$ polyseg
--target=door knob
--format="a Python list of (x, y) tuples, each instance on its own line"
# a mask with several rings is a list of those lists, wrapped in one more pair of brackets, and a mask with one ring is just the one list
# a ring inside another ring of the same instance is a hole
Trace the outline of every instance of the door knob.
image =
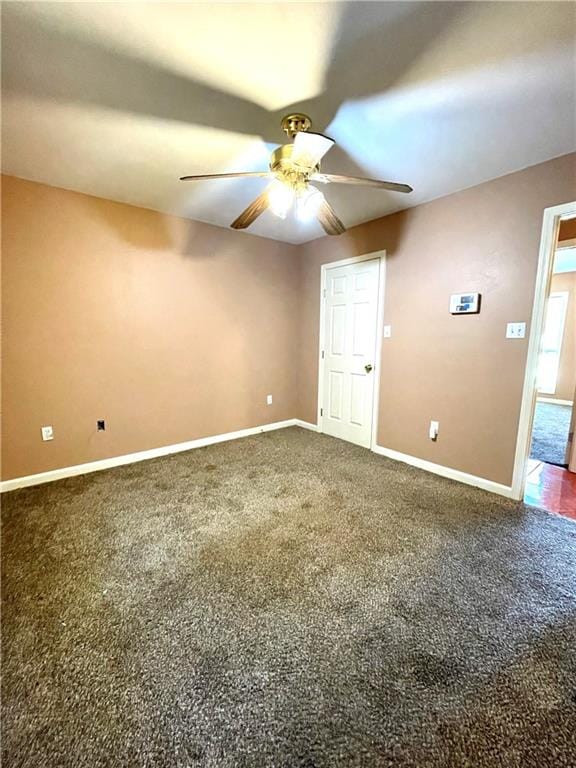
[(364, 367), (366, 372), (368, 373), (372, 371), (373, 367), (371, 364), (366, 364)]

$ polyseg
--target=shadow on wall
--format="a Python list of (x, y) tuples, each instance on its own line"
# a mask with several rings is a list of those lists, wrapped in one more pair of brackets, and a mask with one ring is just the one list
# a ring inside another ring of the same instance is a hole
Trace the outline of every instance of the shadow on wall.
[[(319, 240), (311, 241), (308, 245), (314, 244), (315, 263), (326, 263), (385, 250), (387, 260), (393, 259), (400, 249), (411, 212), (409, 209), (382, 217), (363, 223), (351, 228), (338, 237), (324, 237)], [(304, 252), (306, 255), (306, 244), (304, 244)]]
[[(248, 232), (240, 232), (191, 219), (161, 213), (157, 211), (80, 193), (74, 193), (90, 217), (99, 221), (122, 242), (142, 250), (172, 251), (197, 260), (215, 257), (227, 244), (231, 244), (239, 237), (255, 237), (259, 240), (265, 240), (270, 248), (284, 242), (256, 236)], [(333, 249), (336, 242), (339, 255), (330, 260), (363, 254), (385, 249), (389, 259), (400, 249), (404, 227), (410, 214), (408, 209), (358, 225), (348, 230), (339, 237), (324, 237), (320, 240), (329, 248)], [(387, 222), (383, 230), (383, 219)]]
[(74, 193), (77, 200), (81, 201), (88, 215), (101, 223), (114, 234), (117, 239), (136, 248), (149, 251), (153, 250), (160, 251), (175, 250), (177, 241), (177, 235), (174, 224), (177, 220), (169, 215), (131, 205), (79, 193)]
[(220, 255), (230, 236), (241, 236), (241, 233), (235, 233), (213, 225), (192, 220), (181, 219), (182, 229), (179, 235), (179, 243), (178, 250), (181, 255), (196, 261), (214, 258)]
[[(154, 210), (84, 194), (73, 192), (75, 200), (80, 201), (89, 217), (98, 221), (121, 242), (146, 251), (170, 251), (186, 257), (192, 257), (196, 260), (216, 256), (224, 246), (243, 234), (207, 223), (159, 212)], [(266, 242), (275, 243), (271, 239)]]
[(408, 220), (411, 214), (410, 210), (404, 210), (383, 218), (386, 223), (384, 229), (382, 225), (383, 219), (379, 218), (353, 228), (349, 233), (354, 243), (354, 249), (357, 254), (368, 253), (380, 250), (386, 250), (386, 259), (392, 259), (399, 252)]

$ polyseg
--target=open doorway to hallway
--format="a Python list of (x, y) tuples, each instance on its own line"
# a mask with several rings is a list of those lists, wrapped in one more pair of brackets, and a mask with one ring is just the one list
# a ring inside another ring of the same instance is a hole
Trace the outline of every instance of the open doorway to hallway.
[(576, 218), (561, 222), (546, 302), (544, 322), (539, 354), (537, 380), (537, 395), (532, 425), (531, 444), (524, 501), (576, 519), (576, 463), (572, 457), (574, 450), (574, 403), (576, 388)]

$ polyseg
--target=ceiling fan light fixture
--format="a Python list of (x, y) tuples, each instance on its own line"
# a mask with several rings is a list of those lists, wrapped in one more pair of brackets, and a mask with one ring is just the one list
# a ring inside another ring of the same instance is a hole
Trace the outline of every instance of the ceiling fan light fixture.
[(270, 185), (268, 192), (269, 207), (274, 214), (280, 218), (285, 219), (293, 204), (295, 197), (295, 193), (293, 188), (280, 180), (276, 179)]
[(297, 217), (300, 222), (305, 223), (309, 223), (316, 220), (321, 207), (325, 201), (324, 196), (321, 191), (309, 185), (298, 197), (297, 202)]
[(294, 138), (291, 160), (296, 166), (301, 168), (309, 173), (317, 167), (324, 156), (334, 145), (334, 140), (328, 137), (318, 133), (306, 132), (299, 132)]
[(256, 219), (269, 208), (278, 217), (284, 219), (293, 207), (297, 219), (303, 223), (316, 219), (328, 235), (339, 235), (347, 230), (330, 204), (318, 189), (309, 185), (310, 181), (325, 184), (332, 183), (373, 187), (393, 192), (409, 193), (413, 191), (411, 185), (360, 177), (321, 173), (320, 162), (335, 143), (330, 137), (311, 131), (312, 123), (307, 115), (296, 113), (287, 115), (282, 120), (282, 128), (292, 141), (278, 147), (272, 152), (268, 170), (180, 176), (181, 181), (199, 181), (213, 179), (260, 177), (272, 180), (269, 186), (242, 211), (230, 225), (234, 229), (245, 229), (253, 224)]

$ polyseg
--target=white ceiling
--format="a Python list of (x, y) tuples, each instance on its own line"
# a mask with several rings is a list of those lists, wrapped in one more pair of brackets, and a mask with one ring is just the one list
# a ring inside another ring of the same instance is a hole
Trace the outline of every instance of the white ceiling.
[[(381, 2), (323, 3), (86, 3), (2, 3), (3, 172), (21, 177), (225, 226), (262, 190), (265, 180), (182, 183), (177, 177), (187, 174), (266, 169), (270, 151), (284, 140), (278, 124), (283, 114), (298, 109), (311, 115), (315, 127), (338, 141), (323, 163), (323, 170), (411, 183), (415, 191), (410, 196), (336, 185), (323, 189), (347, 227), (576, 150), (575, 5), (571, 3)], [(291, 242), (302, 242), (324, 234), (318, 226), (280, 220), (267, 211), (249, 232)]]

